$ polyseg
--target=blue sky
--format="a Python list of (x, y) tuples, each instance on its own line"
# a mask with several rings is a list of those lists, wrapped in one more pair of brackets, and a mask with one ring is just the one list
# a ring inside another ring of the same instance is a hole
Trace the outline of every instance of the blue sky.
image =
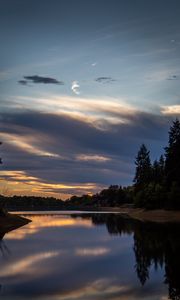
[(158, 158), (167, 142), (167, 132), (171, 120), (180, 114), (179, 88), (180, 72), (180, 4), (178, 0), (136, 1), (113, 0), (109, 1), (63, 1), (59, 0), (45, 1), (0, 0), (1, 7), (0, 14), (1, 59), (0, 70), (1, 139), (4, 143), (1, 147), (1, 154), (4, 163), (1, 168), (2, 186), (4, 193), (15, 194), (52, 195), (65, 198), (72, 194), (92, 193), (112, 183), (125, 185), (131, 184), (134, 170), (134, 158), (139, 147), (143, 142), (149, 147), (153, 159)]

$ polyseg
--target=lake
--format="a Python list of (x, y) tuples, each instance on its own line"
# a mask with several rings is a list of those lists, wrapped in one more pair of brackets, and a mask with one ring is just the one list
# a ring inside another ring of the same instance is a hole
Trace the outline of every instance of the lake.
[(158, 299), (165, 300), (169, 298), (175, 300), (180, 299), (180, 226), (176, 224), (164, 224), (144, 223), (130, 219), (117, 213), (92, 213), (70, 212), (61, 213), (20, 213), (33, 221), (32, 222), (16, 230), (7, 233), (1, 241), (0, 248), (0, 299), (15, 299), (72, 300), (76, 299), (87, 300), (96, 300), (105, 299), (109, 300), (126, 299)]

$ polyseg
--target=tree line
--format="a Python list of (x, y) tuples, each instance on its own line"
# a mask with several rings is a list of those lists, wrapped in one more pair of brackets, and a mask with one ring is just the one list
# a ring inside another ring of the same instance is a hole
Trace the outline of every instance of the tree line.
[(180, 209), (180, 123), (177, 118), (172, 124), (169, 130), (169, 135), (168, 146), (163, 150), (165, 150), (164, 154), (160, 156), (159, 160), (156, 160), (151, 164), (150, 153), (144, 144), (140, 148), (135, 161), (136, 167), (135, 175), (134, 180), (134, 204), (138, 207), (152, 208)]
[(79, 206), (110, 207), (132, 204), (136, 207), (140, 207), (148, 209), (162, 209), (160, 208), (178, 210), (180, 209), (180, 122), (177, 118), (170, 127), (169, 132), (169, 138), (167, 147), (165, 147), (164, 152), (160, 157), (151, 163), (150, 152), (144, 144), (141, 145), (139, 150), (135, 159), (135, 174), (132, 186), (124, 187), (116, 185), (112, 185), (108, 188), (103, 190), (99, 193), (91, 196), (90, 195), (76, 196), (71, 197), (67, 202), (70, 206)]

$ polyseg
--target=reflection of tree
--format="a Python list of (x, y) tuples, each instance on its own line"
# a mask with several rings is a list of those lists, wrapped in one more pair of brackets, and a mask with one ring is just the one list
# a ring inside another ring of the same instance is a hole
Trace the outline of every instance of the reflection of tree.
[(2, 240), (0, 240), (0, 251), (4, 259), (5, 259), (10, 255), (10, 251), (7, 246), (5, 242)]
[(176, 237), (178, 237), (178, 232), (177, 234), (173, 239), (169, 240), (166, 247), (165, 264), (165, 283), (168, 284), (169, 288), (169, 295), (170, 299), (176, 300), (180, 300), (180, 255), (180, 239)]
[(164, 264), (165, 270), (165, 284), (168, 284), (169, 291), (169, 295), (170, 299), (175, 300), (180, 299), (180, 259), (179, 255), (180, 251), (180, 241), (179, 232), (180, 226), (176, 224), (166, 224), (162, 225), (152, 224), (142, 224), (135, 229), (134, 238), (134, 250), (136, 259), (137, 271), (137, 275), (141, 283), (145, 283), (148, 277), (149, 269), (152, 264), (157, 268), (158, 266), (162, 267)]
[(3, 238), (5, 235), (5, 233), (4, 232), (0, 232), (0, 251), (2, 255), (2, 257), (5, 259), (10, 255), (10, 251), (7, 246), (3, 239)]
[(156, 269), (164, 267), (165, 271), (165, 279), (164, 283), (168, 285), (169, 293), (169, 298), (173, 300), (180, 300), (180, 235), (179, 237), (180, 228), (180, 224), (165, 224), (147, 223), (134, 220), (115, 214), (91, 214), (82, 216), (85, 218), (91, 218), (93, 224), (98, 225), (106, 224), (107, 229), (109, 233), (114, 235), (130, 234), (134, 234), (134, 246), (133, 248), (135, 255), (136, 262), (135, 267), (136, 274), (143, 286), (149, 278), (150, 265)]
[(135, 237), (134, 244), (134, 249), (136, 261), (135, 268), (137, 275), (142, 285), (144, 285), (146, 281), (149, 277), (149, 269), (151, 262), (149, 258), (149, 257), (143, 255), (144, 253), (144, 248), (141, 242), (142, 242), (142, 240), (137, 238), (137, 240)]

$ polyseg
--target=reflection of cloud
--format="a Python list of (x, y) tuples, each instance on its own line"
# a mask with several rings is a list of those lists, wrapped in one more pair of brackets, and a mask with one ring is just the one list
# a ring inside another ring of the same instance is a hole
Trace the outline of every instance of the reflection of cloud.
[[(36, 75), (32, 75), (34, 76), (24, 76), (24, 77), (26, 81), (30, 81), (36, 84), (40, 83), (47, 84), (55, 84), (61, 85), (65, 84), (61, 81), (56, 80), (58, 79), (47, 77)], [(21, 83), (22, 83), (22, 79), (21, 82), (19, 81)]]
[(80, 248), (76, 249), (75, 253), (77, 254), (75, 255), (82, 256), (99, 256), (104, 255), (110, 252), (110, 249), (108, 248), (97, 247), (95, 248)]
[(167, 115), (173, 115), (180, 114), (180, 105), (171, 105), (167, 106), (162, 106), (161, 110), (162, 114)]
[(72, 84), (71, 88), (73, 92), (77, 95), (81, 94), (80, 93), (80, 92), (79, 90), (80, 86), (78, 82), (79, 81), (73, 81)]
[[(141, 297), (136, 297), (134, 294), (132, 298), (131, 297), (133, 293), (131, 287), (132, 286), (124, 285), (118, 285), (114, 284), (111, 280), (105, 278), (101, 278), (91, 282), (88, 282), (88, 285), (83, 286), (83, 287), (68, 291), (60, 294), (56, 294), (50, 299), (55, 300), (73, 300), (77, 299), (82, 300), (99, 299), (108, 299), (115, 300), (120, 299), (125, 300), (130, 299), (138, 299)], [(45, 296), (44, 295), (43, 299), (48, 300), (49, 298)], [(156, 300), (153, 297), (152, 300)]]
[(61, 253), (57, 251), (53, 251), (55, 252), (46, 252), (28, 256), (14, 263), (10, 262), (10, 265), (4, 267), (6, 268), (1, 268), (0, 272), (0, 276), (11, 276), (16, 275), (22, 273), (30, 273), (34, 272), (34, 267), (36, 267), (39, 262), (45, 260), (59, 255)]
[(76, 158), (77, 160), (82, 161), (90, 161), (103, 162), (110, 161), (111, 159), (107, 157), (99, 155), (93, 155), (79, 154), (81, 155), (77, 155)]
[(94, 227), (91, 220), (89, 219), (85, 219), (75, 218), (75, 219), (65, 216), (64, 218), (61, 214), (61, 217), (58, 216), (56, 219), (56, 217), (41, 215), (40, 216), (36, 215), (30, 215), (27, 213), (23, 214), (21, 211), (21, 215), (30, 219), (33, 221), (26, 226), (18, 229), (18, 230), (7, 233), (6, 238), (7, 239), (24, 239), (26, 236), (34, 234), (38, 232), (43, 228), (62, 227), (73, 227), (73, 228), (77, 227), (90, 228)]

